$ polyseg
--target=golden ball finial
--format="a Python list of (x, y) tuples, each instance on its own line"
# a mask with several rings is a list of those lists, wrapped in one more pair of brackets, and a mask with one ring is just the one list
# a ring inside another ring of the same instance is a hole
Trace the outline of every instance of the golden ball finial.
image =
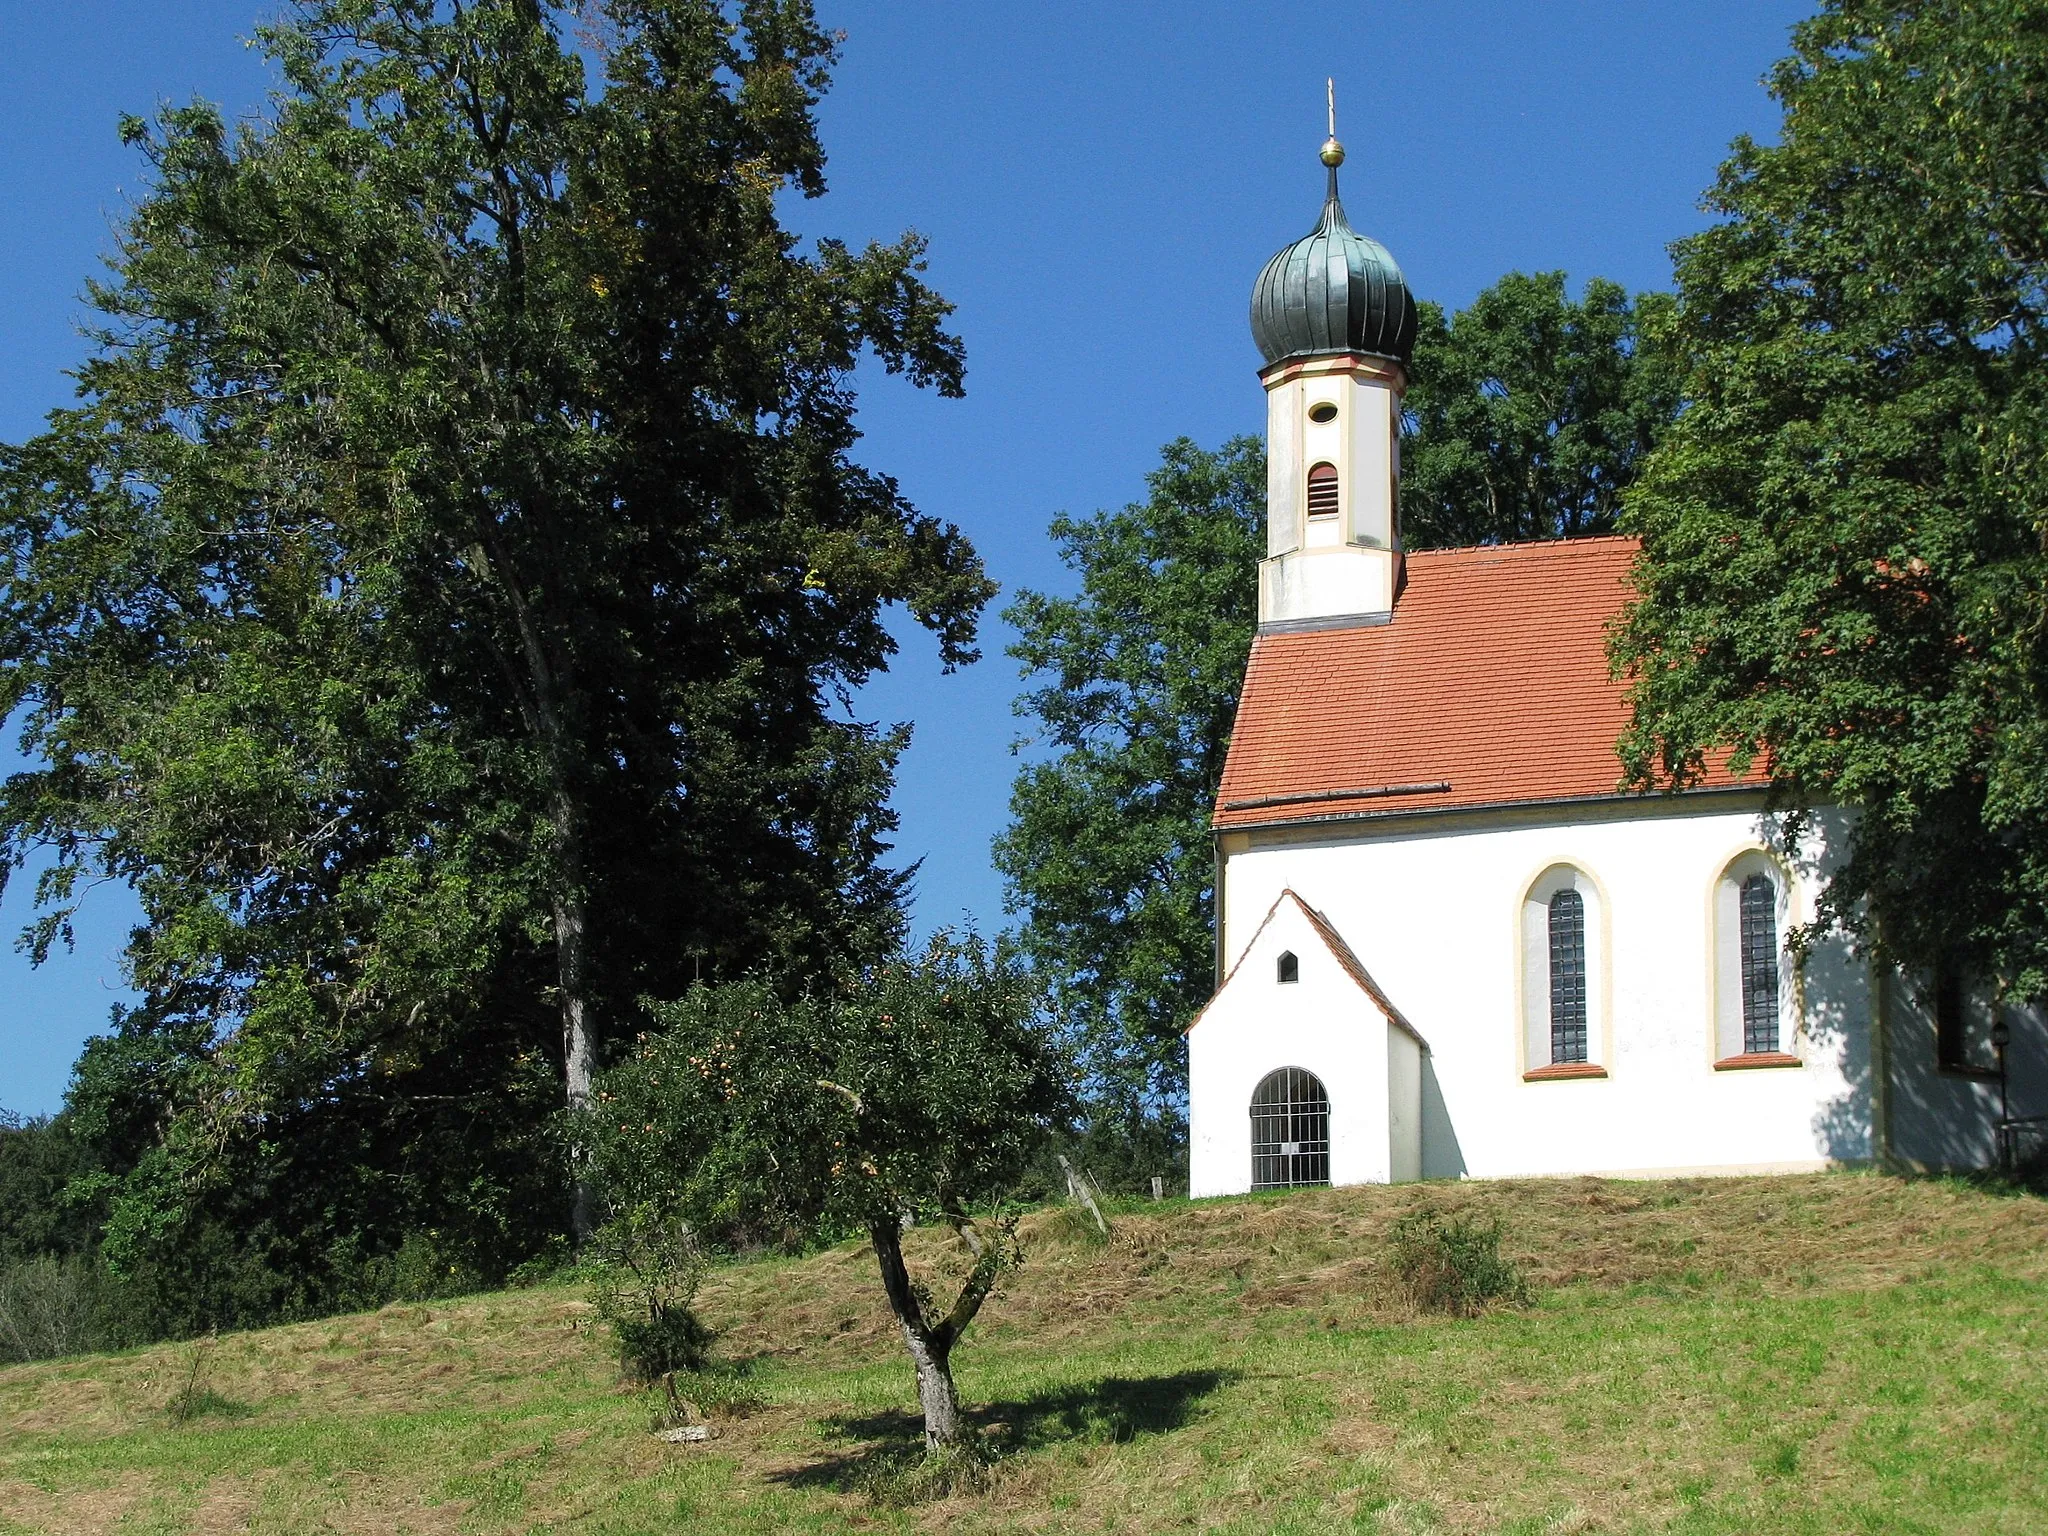
[(1320, 150), (1320, 159), (1325, 165), (1334, 169), (1342, 164), (1345, 158), (1345, 152), (1343, 146), (1333, 135), (1324, 142)]

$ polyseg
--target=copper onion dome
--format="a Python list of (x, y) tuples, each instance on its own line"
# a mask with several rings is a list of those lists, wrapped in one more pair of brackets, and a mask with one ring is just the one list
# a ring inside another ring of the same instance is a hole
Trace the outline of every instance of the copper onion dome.
[(1328, 168), (1328, 190), (1320, 222), (1312, 233), (1277, 252), (1266, 264), (1255, 285), (1249, 312), (1253, 337), (1267, 365), (1289, 358), (1325, 354), (1364, 353), (1389, 357), (1405, 365), (1411, 356), (1418, 324), (1414, 299), (1394, 258), (1380, 242), (1351, 230), (1338, 197), (1337, 170), (1344, 153), (1334, 136), (1322, 146), (1321, 157)]

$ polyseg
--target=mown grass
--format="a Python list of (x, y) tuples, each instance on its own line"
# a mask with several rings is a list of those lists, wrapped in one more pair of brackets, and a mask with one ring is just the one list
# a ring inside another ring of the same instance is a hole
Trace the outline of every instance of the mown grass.
[[(224, 1338), (207, 1352), (204, 1387), (249, 1412), (176, 1420), (166, 1407), (191, 1380), (192, 1345), (0, 1370), (0, 1532), (526, 1532), (952, 1530), (2037, 1532), (2048, 1528), (2048, 1201), (1954, 1184), (1842, 1174), (1775, 1180), (1520, 1183), (1334, 1191), (1126, 1211), (1111, 1245), (1079, 1241), (1055, 1215), (1027, 1225), (1028, 1262), (963, 1345), (957, 1371), (996, 1466), (984, 1485), (932, 1501), (900, 1502), (917, 1434), (912, 1383), (863, 1249), (725, 1268), (705, 1287), (704, 1307), (766, 1406), (719, 1420), (710, 1444), (668, 1445), (652, 1437), (657, 1398), (624, 1386), (579, 1290), (544, 1287)], [(1507, 1252), (1536, 1284), (1536, 1302), (1464, 1319), (1414, 1315), (1380, 1257), (1387, 1228), (1421, 1203), (1505, 1220)], [(938, 1269), (956, 1262), (930, 1233), (920, 1257)]]

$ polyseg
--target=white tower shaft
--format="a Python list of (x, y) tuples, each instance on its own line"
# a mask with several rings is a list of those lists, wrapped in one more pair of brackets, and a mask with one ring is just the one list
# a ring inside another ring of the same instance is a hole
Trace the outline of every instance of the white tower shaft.
[(1262, 628), (1307, 628), (1386, 622), (1391, 618), (1402, 572), (1398, 510), (1400, 412), (1406, 378), (1399, 364), (1381, 356), (1350, 353), (1292, 358), (1274, 365), (1262, 374), (1269, 401), (1268, 452), (1269, 472), (1267, 557), (1260, 566), (1259, 622)]

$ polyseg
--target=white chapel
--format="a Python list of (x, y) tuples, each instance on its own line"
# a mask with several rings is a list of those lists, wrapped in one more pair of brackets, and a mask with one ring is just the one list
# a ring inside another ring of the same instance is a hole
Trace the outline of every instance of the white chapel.
[(1787, 858), (1757, 784), (1723, 777), (1678, 795), (1622, 792), (1616, 747), (1628, 710), (1605, 657), (1606, 627), (1625, 604), (1635, 544), (1619, 537), (1406, 553), (1400, 540), (1399, 428), (1417, 312), (1390, 252), (1349, 226), (1336, 189), (1341, 146), (1323, 145), (1329, 190), (1317, 228), (1270, 259), (1255, 285), (1250, 316), (1268, 402), (1268, 534), (1259, 576), (1259, 623), (1213, 820), (1216, 848), (1218, 991), (1189, 1029), (1191, 1193), (1472, 1176), (1794, 1171), (1863, 1161), (1928, 1168), (1986, 1167), (2048, 1104), (2048, 1030), (2038, 1009), (1991, 1005), (1964, 985), (1889, 972), (1838, 935), (1795, 957), (1786, 940), (1808, 918), (1847, 821), (1833, 813)]

